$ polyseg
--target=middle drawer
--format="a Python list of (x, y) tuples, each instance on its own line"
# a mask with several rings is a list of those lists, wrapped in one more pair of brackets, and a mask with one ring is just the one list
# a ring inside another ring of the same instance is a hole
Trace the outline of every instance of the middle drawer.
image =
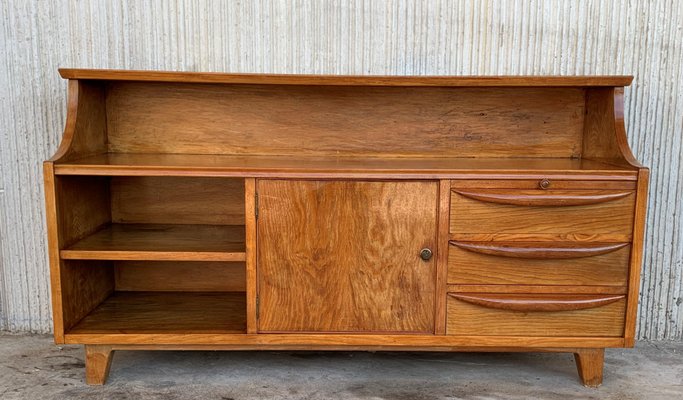
[(623, 287), (627, 285), (630, 250), (630, 243), (583, 243), (571, 242), (559, 243), (537, 242), (467, 242), (451, 241), (449, 246), (448, 269), (448, 284), (469, 284), (488, 285), (503, 284), (526, 285), (577, 285), (618, 286)]

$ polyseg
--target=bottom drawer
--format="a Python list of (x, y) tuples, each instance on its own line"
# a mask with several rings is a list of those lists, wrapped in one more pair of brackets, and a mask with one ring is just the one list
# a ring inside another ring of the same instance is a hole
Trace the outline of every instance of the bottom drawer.
[(448, 302), (447, 335), (488, 336), (601, 336), (618, 337), (623, 336), (626, 303), (624, 295), (572, 295), (538, 294), (529, 295), (519, 294), (457, 293), (449, 293)]

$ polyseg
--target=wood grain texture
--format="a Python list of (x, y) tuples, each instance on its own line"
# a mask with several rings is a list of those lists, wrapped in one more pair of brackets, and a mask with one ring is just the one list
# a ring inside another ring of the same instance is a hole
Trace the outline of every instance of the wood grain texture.
[(256, 208), (256, 180), (252, 178), (245, 178), (244, 183), (245, 225), (246, 238), (245, 242), (246, 260), (246, 297), (247, 333), (256, 333), (258, 329), (257, 312), (257, 237)]
[(105, 384), (108, 377), (111, 364), (113, 358), (114, 352), (111, 346), (103, 345), (85, 345), (85, 352), (86, 383), (89, 385), (101, 385)]
[(105, 91), (103, 85), (97, 82), (75, 81), (70, 81), (68, 91), (67, 118), (61, 143), (55, 154), (51, 157), (49, 161), (67, 161), (87, 156), (107, 152), (107, 136), (105, 102)]
[(459, 88), (300, 86), (221, 85), (122, 82), (108, 84), (107, 97), (108, 148), (110, 152), (136, 153), (295, 155), (337, 156), (342, 155), (501, 157), (523, 154), (527, 157), (580, 157), (585, 105), (585, 90), (576, 88)]
[(624, 120), (624, 93), (623, 88), (617, 87), (613, 88), (594, 88), (586, 90), (586, 100), (587, 112), (585, 120), (582, 155), (587, 158), (599, 160), (617, 165), (628, 165), (638, 168), (644, 168), (634, 156), (629, 146), (626, 135)]
[(484, 190), (480, 189), (470, 190), (454, 190), (453, 192), (461, 196), (476, 200), (483, 202), (507, 205), (546, 207), (556, 207), (589, 205), (603, 203), (621, 199), (634, 193), (632, 191), (618, 191), (614, 192), (601, 190), (589, 191), (590, 190), (574, 191), (569, 190), (565, 191), (555, 190), (551, 191), (525, 190), (488, 189)]
[(109, 182), (108, 178), (102, 177), (80, 176), (72, 177), (55, 177), (55, 194), (57, 205), (57, 214), (58, 244), (60, 249), (67, 247), (100, 229), (111, 221)]
[(613, 252), (628, 246), (628, 243), (587, 243), (583, 244), (569, 243), (559, 243), (551, 245), (541, 242), (512, 242), (508, 243), (502, 242), (493, 243), (487, 242), (464, 242), (452, 241), (450, 244), (461, 249), (476, 253), (504, 257), (528, 259), (570, 259), (599, 256)]
[(242, 292), (246, 291), (245, 265), (241, 262), (194, 262), (162, 261), (120, 261), (114, 263), (115, 279), (115, 290), (120, 291), (181, 291), (185, 292), (208, 291), (216, 292), (221, 291), (237, 291)]
[[(109, 195), (107, 178), (95, 177), (54, 177), (51, 162), (47, 162), (45, 166), (47, 218), (50, 243), (50, 253), (52, 292), (54, 297), (53, 306), (55, 342), (62, 343), (64, 333), (109, 295), (113, 289), (113, 271), (107, 263), (101, 263), (95, 265), (79, 262), (61, 261), (59, 254), (59, 249), (76, 241), (93, 232), (110, 220)], [(90, 196), (84, 196), (83, 192), (91, 191)]]
[(58, 210), (55, 187), (54, 163), (46, 160), (43, 164), (43, 177), (45, 201), (45, 212), (47, 236), (47, 245), (49, 265), (51, 303), (52, 313), (52, 324), (54, 339), (56, 344), (64, 344), (64, 322), (62, 304), (63, 304), (61, 282), (61, 262), (59, 254), (60, 247), (59, 242)]
[(115, 292), (111, 296), (70, 330), (70, 334), (148, 334), (172, 333), (179, 334), (202, 333), (242, 333), (246, 332), (245, 311), (245, 292)]
[(482, 182), (485, 188), (488, 182), (483, 179), (527, 179), (512, 187), (523, 189), (533, 180), (532, 190), (538, 187), (538, 178), (553, 178), (553, 187), (610, 189), (610, 185), (615, 189), (635, 189), (637, 170), (589, 160), (558, 158), (469, 158), (447, 157), (345, 157), (331, 156), (327, 157), (295, 155), (289, 156), (256, 156), (196, 154), (151, 154), (107, 153), (64, 163), (55, 164), (55, 174), (63, 175), (181, 176), (256, 177), (299, 178), (306, 177), (363, 178), (466, 179), (454, 181), (461, 185), (467, 182)]
[(394, 350), (398, 351), (409, 350), (458, 351), (464, 347), (478, 348), (505, 351), (505, 349), (520, 348), (531, 349), (597, 347), (606, 348), (623, 346), (623, 337), (561, 336), (556, 337), (546, 336), (517, 336), (513, 335), (495, 336), (467, 335), (401, 334), (378, 334), (348, 333), (342, 334), (294, 333), (244, 334), (222, 333), (170, 333), (109, 333), (85, 334), (69, 333), (64, 336), (67, 344), (149, 345), (177, 345), (182, 347), (190, 345), (214, 346), (217, 350), (225, 346), (231, 346), (233, 350), (246, 350), (263, 349), (284, 350), (331, 349)]
[(603, 306), (625, 299), (625, 295), (594, 295), (536, 294), (516, 295), (504, 294), (450, 293), (449, 296), (462, 302), (476, 305), (487, 308), (510, 311), (531, 312), (562, 311), (570, 311), (590, 309)]
[[(570, 311), (542, 311), (530, 312), (501, 310), (484, 307), (459, 300), (449, 295), (448, 304), (448, 314), (447, 331), (448, 335), (533, 336), (589, 336), (622, 337), (624, 329), (625, 299), (596, 308)], [(529, 295), (507, 294), (509, 300), (518, 297), (524, 298)], [(564, 295), (568, 298), (576, 295)]]
[[(451, 187), (454, 189), (506, 189), (529, 190), (536, 190), (540, 188), (540, 184), (543, 180), (547, 180), (550, 184), (550, 189), (557, 190), (583, 190), (587, 189), (616, 190), (621, 189), (632, 190), (636, 190), (636, 180), (630, 181), (621, 180), (616, 176), (611, 180), (597, 180), (579, 175), (567, 176), (568, 179), (548, 179), (548, 176), (540, 175), (532, 179), (524, 179), (514, 178), (501, 180), (499, 179), (467, 179), (451, 180)], [(608, 168), (608, 164), (603, 164)], [(515, 159), (519, 162), (522, 160)]]
[(116, 223), (194, 224), (227, 225), (244, 225), (244, 184), (242, 179), (215, 178), (156, 177), (111, 177), (111, 197), (112, 221)]
[(587, 387), (597, 388), (602, 384), (603, 378), (604, 354), (604, 349), (583, 349), (574, 353), (575, 361), (580, 379), (583, 385)]
[(436, 249), (438, 193), (438, 184), (434, 182), (342, 182), (259, 180), (258, 257), (258, 287), (260, 303), (259, 332), (434, 332), (435, 260), (423, 261), (419, 255), (422, 248)]
[[(618, 250), (588, 257), (568, 258), (522, 258), (488, 254), (476, 251), (472, 251), (467, 248), (468, 242), (452, 242), (449, 255), (448, 282), (458, 284), (481, 284), (490, 285), (494, 284), (545, 285), (569, 285), (626, 286), (628, 282), (628, 275), (630, 255), (630, 246), (623, 243), (616, 243)], [(525, 242), (513, 242), (512, 246), (525, 245)], [(546, 242), (548, 247), (559, 245), (555, 242)], [(473, 242), (477, 243), (492, 243), (496, 244), (501, 242)]]
[(59, 312), (62, 314), (63, 328), (66, 333), (111, 294), (115, 286), (113, 265), (107, 261), (61, 260), (60, 265), (60, 294), (62, 301), (62, 307)]
[(647, 207), (648, 199), (649, 169), (644, 168), (639, 171), (638, 190), (637, 188), (633, 236), (633, 248), (629, 265), (629, 291), (626, 314), (625, 335), (625, 346), (631, 347), (635, 346), (636, 322), (638, 315), (638, 303), (641, 280), (641, 273), (643, 266), (643, 256), (645, 237)]
[(447, 291), (455, 293), (491, 293), (524, 294), (559, 294), (628, 294), (627, 286), (613, 286), (583, 285), (579, 282), (571, 282), (564, 285), (522, 284), (502, 284), (498, 283), (492, 284), (451, 284), (447, 285)]
[(437, 235), (436, 272), (436, 279), (435, 334), (442, 335), (446, 333), (446, 303), (447, 283), (448, 279), (449, 237), (450, 205), (450, 181), (442, 179), (439, 183), (438, 233)]
[(234, 225), (128, 224), (111, 224), (59, 252), (63, 259), (118, 260), (185, 261), (245, 261), (245, 235), (244, 226)]
[(555, 76), (384, 76), (360, 75), (356, 76), (277, 74), (236, 74), (208, 72), (196, 72), (100, 69), (77, 69), (59, 68), (59, 74), (66, 79), (112, 80), (165, 82), (223, 83), (244, 84), (305, 85), (400, 86), (453, 86), (457, 87), (478, 86), (492, 86), (496, 87), (517, 86), (525, 87), (540, 86), (570, 86), (628, 86), (634, 80), (632, 76)]
[[(590, 235), (605, 234), (614, 234), (631, 235), (633, 228), (635, 195), (634, 191), (624, 197), (620, 195), (617, 199), (596, 204), (568, 206), (531, 206), (498, 204), (467, 197), (454, 192), (451, 201), (451, 233), (464, 234), (561, 234), (565, 235), (580, 234)], [(533, 196), (550, 196), (546, 202), (552, 201), (552, 190), (543, 191), (534, 191)], [(533, 195), (522, 190), (508, 194), (525, 197)], [(477, 192), (485, 196), (493, 189), (482, 189)], [(607, 195), (614, 194), (607, 191)], [(577, 197), (582, 193), (576, 193)]]

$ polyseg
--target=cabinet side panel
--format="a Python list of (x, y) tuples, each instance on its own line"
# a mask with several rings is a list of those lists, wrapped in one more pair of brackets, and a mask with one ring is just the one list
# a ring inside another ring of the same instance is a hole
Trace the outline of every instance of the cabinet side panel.
[(138, 153), (303, 155), (324, 156), (355, 155), (359, 156), (482, 157), (580, 157), (585, 107), (585, 90), (580, 88), (457, 88), (435, 87), (370, 87), (251, 85), (220, 85), (165, 83), (119, 82), (109, 84), (107, 95), (107, 117), (110, 152)]

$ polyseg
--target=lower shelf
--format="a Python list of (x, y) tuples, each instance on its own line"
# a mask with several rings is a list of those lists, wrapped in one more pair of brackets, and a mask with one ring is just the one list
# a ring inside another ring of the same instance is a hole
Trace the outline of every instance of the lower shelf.
[(236, 333), (246, 333), (246, 296), (244, 292), (115, 292), (70, 330), (68, 334), (109, 334), (114, 333), (143, 334)]

